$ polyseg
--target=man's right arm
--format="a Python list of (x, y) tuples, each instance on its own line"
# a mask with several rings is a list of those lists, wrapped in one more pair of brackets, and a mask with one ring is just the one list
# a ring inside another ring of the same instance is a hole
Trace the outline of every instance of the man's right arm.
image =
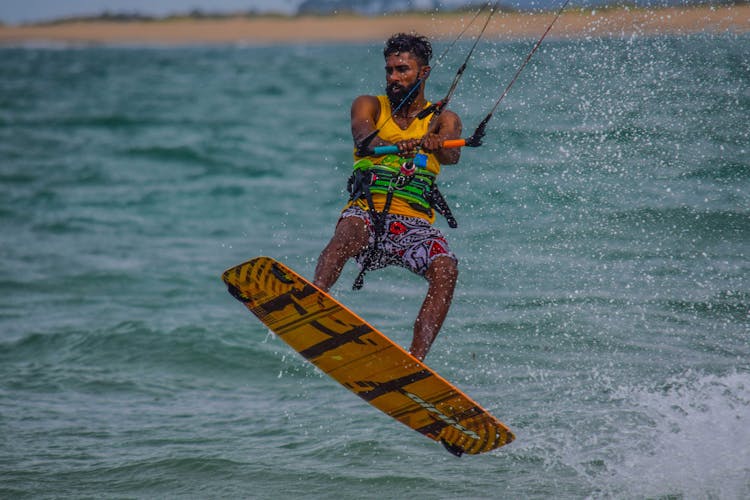
[[(355, 148), (359, 149), (361, 142), (376, 130), (375, 126), (378, 120), (380, 113), (380, 103), (377, 97), (369, 95), (363, 95), (358, 97), (353, 101), (351, 109), (351, 129), (354, 142)], [(401, 152), (409, 152), (413, 151), (420, 141), (416, 139), (409, 139), (395, 143)], [(375, 136), (367, 146), (368, 150), (378, 146), (387, 146), (395, 144)]]
[[(369, 95), (363, 95), (356, 98), (353, 102), (351, 108), (351, 130), (353, 139), (356, 147), (360, 145), (363, 140), (376, 130), (375, 127), (380, 110), (380, 104), (376, 97)], [(385, 145), (386, 143), (376, 136), (368, 146), (371, 148), (377, 146)]]

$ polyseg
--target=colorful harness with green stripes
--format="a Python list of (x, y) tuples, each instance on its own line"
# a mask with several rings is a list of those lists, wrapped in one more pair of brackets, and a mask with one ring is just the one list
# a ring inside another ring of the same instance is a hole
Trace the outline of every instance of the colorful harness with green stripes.
[[(388, 213), (394, 196), (403, 199), (414, 209), (432, 217), (433, 208), (446, 218), (451, 229), (457, 227), (457, 223), (435, 182), (436, 175), (423, 168), (418, 168), (409, 162), (403, 162), (403, 158), (396, 155), (385, 155), (376, 165), (370, 158), (363, 158), (354, 163), (354, 173), (349, 179), (347, 188), (350, 194), (350, 202), (362, 198), (366, 200), (374, 229), (374, 245), (368, 248), (364, 266), (354, 282), (353, 289), (361, 289), (368, 265), (379, 253), (379, 240), (385, 232), (385, 220)], [(376, 211), (372, 197), (373, 193), (386, 195), (385, 205), (382, 212)]]
[(386, 155), (376, 164), (369, 158), (360, 159), (354, 165), (354, 176), (363, 173), (369, 182), (368, 188), (370, 192), (388, 196), (389, 191), (394, 196), (406, 201), (414, 210), (424, 213), (428, 216), (432, 216), (432, 209), (430, 201), (430, 193), (435, 183), (436, 174), (424, 169), (417, 169), (412, 175), (400, 177), (403, 159), (395, 155)]

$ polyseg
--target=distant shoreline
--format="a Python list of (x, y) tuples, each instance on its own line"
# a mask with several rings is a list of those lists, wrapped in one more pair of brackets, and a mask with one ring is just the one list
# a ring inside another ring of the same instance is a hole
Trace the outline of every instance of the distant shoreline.
[[(161, 45), (212, 44), (238, 43), (247, 44), (284, 44), (295, 43), (381, 41), (394, 32), (415, 31), (434, 39), (453, 39), (473, 16), (469, 12), (432, 14), (393, 14), (376, 17), (351, 15), (287, 17), (275, 16), (211, 18), (203, 19), (179, 18), (150, 21), (75, 21), (40, 25), (0, 26), (0, 45), (20, 45), (34, 43), (52, 43), (96, 45), (156, 44)], [(730, 6), (673, 7), (653, 9), (629, 8), (578, 9), (565, 11), (550, 33), (550, 37), (565, 38), (643, 36), (663, 34), (721, 33), (725, 32), (742, 33), (750, 31), (750, 4)], [(499, 12), (485, 33), (485, 39), (512, 39), (538, 37), (554, 16), (554, 12)]]

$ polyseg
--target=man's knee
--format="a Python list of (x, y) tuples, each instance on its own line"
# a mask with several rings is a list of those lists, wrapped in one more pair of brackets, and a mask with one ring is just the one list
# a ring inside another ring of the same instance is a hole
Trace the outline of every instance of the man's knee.
[(431, 281), (436, 280), (445, 283), (455, 284), (457, 280), (459, 271), (456, 260), (446, 255), (438, 257), (432, 262), (426, 274), (427, 279)]

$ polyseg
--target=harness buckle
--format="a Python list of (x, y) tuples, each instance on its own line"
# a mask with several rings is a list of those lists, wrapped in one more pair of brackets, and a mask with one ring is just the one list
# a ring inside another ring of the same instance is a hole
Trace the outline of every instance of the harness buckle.
[(415, 174), (417, 166), (411, 161), (408, 161), (401, 164), (400, 169), (400, 174), (405, 177), (411, 177)]

